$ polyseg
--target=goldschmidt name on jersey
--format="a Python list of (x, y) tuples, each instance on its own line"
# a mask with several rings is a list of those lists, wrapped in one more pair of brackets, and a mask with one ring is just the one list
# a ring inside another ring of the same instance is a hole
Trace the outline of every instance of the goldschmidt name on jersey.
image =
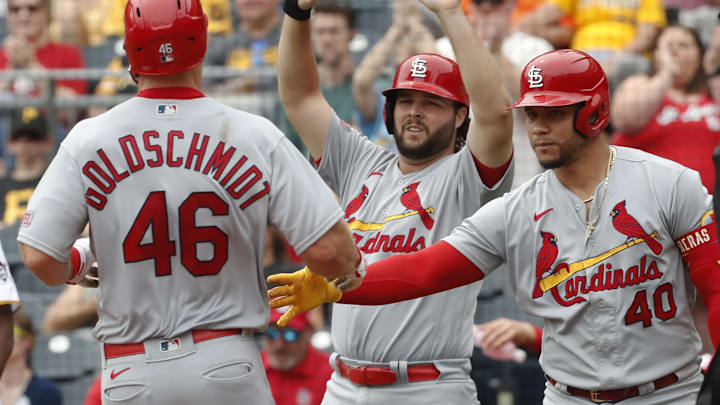
[[(182, 139), (186, 136), (182, 130), (168, 131), (166, 146), (157, 141), (161, 134), (154, 130), (147, 130), (142, 135), (144, 151), (153, 154), (152, 158), (144, 159), (135, 136), (127, 135), (117, 139), (126, 159), (120, 162), (113, 162), (101, 147), (97, 151), (97, 158), (86, 162), (82, 167), (82, 173), (89, 178), (96, 187), (89, 187), (86, 193), (86, 201), (92, 207), (101, 211), (107, 203), (106, 196), (112, 193), (120, 182), (139, 171), (161, 166), (174, 167), (181, 167), (210, 176), (214, 179), (236, 200), (243, 200), (238, 207), (245, 209), (270, 191), (270, 187), (259, 168), (244, 155), (236, 156), (236, 148), (231, 146), (227, 148), (225, 142), (218, 141), (213, 152), (203, 166), (205, 156), (211, 137), (194, 132), (189, 150), (177, 154), (174, 150), (174, 139)], [(249, 196), (247, 194), (253, 186), (262, 181), (262, 189)], [(230, 167), (232, 160), (234, 164)]]

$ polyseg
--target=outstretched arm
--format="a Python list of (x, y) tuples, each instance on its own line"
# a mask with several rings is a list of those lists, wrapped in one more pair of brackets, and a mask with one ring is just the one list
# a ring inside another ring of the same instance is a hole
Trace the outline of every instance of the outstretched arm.
[(460, 6), (460, 0), (419, 0), (437, 15), (451, 43), (469, 96), (473, 115), (467, 137), (467, 143), (474, 156), (484, 165), (492, 168), (502, 166), (510, 159), (512, 152), (512, 115), (508, 108), (510, 104), (507, 93), (503, 85), (501, 72), (497, 62), (485, 45), (480, 42)]
[[(394, 255), (368, 266), (367, 274), (361, 285), (357, 289), (344, 293), (339, 303), (363, 305), (380, 305), (418, 298), (466, 285), (484, 279), (484, 273), (456, 249), (446, 242), (440, 241), (425, 249), (410, 254)], [(408, 268), (412, 268), (413, 272), (407, 272)]]
[[(347, 304), (370, 305), (382, 305), (422, 297), (465, 285), (482, 279), (485, 275), (473, 263), (447, 242), (441, 241), (423, 250), (408, 254), (395, 255), (368, 266), (367, 273), (360, 286), (350, 291), (342, 293), (330, 282), (306, 268), (291, 274), (278, 274), (269, 276), (267, 282), (278, 286), (268, 291), (268, 297), (277, 299), (270, 301), (270, 308), (277, 308), (290, 305), (292, 306), (278, 321), (278, 325), (283, 326), (296, 315), (328, 302), (338, 302)], [(413, 272), (407, 272), (407, 268), (413, 268)]]
[[(317, 68), (311, 44), (309, 20), (300, 21), (286, 14), (283, 24), (278, 49), (278, 61), (277, 65), (279, 94), (289, 120), (300, 136), (312, 156), (317, 159), (322, 156), (325, 141), (332, 117), (332, 110), (322, 94), (320, 88)], [(286, 0), (284, 4), (297, 7), (302, 10), (308, 10), (316, 4), (318, 0)]]

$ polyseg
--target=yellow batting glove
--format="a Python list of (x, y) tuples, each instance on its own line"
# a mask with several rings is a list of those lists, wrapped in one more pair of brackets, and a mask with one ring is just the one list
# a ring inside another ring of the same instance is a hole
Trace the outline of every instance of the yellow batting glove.
[(281, 285), (268, 291), (268, 297), (277, 299), (270, 301), (270, 307), (274, 309), (290, 305), (292, 306), (277, 322), (278, 326), (283, 327), (298, 314), (304, 312), (308, 311), (322, 304), (330, 302), (336, 302), (340, 300), (343, 293), (323, 277), (314, 273), (307, 267), (302, 269), (293, 273), (284, 273), (272, 275), (267, 278), (268, 284)]

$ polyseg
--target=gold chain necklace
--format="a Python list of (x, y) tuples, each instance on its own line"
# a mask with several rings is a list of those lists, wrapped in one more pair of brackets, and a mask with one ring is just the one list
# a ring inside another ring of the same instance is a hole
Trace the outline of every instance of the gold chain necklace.
[[(610, 171), (614, 163), (616, 155), (616, 151), (614, 147), (610, 146), (610, 154), (607, 167), (605, 180), (602, 189), (602, 193), (597, 207), (597, 211), (594, 220), (588, 221), (586, 226), (588, 233), (587, 237), (589, 238), (595, 227), (599, 219), (601, 212), (602, 207), (605, 197), (608, 184)], [(594, 196), (593, 196), (586, 200), (585, 201), (586, 203), (593, 200)]]

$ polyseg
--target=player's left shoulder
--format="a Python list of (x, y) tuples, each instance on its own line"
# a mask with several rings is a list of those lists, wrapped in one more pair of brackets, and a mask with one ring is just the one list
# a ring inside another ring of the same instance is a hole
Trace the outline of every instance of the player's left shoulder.
[(616, 150), (616, 164), (623, 176), (629, 179), (640, 178), (645, 177), (647, 181), (660, 180), (665, 183), (671, 183), (678, 179), (684, 173), (691, 169), (676, 162), (638, 149), (628, 147), (614, 146)]

